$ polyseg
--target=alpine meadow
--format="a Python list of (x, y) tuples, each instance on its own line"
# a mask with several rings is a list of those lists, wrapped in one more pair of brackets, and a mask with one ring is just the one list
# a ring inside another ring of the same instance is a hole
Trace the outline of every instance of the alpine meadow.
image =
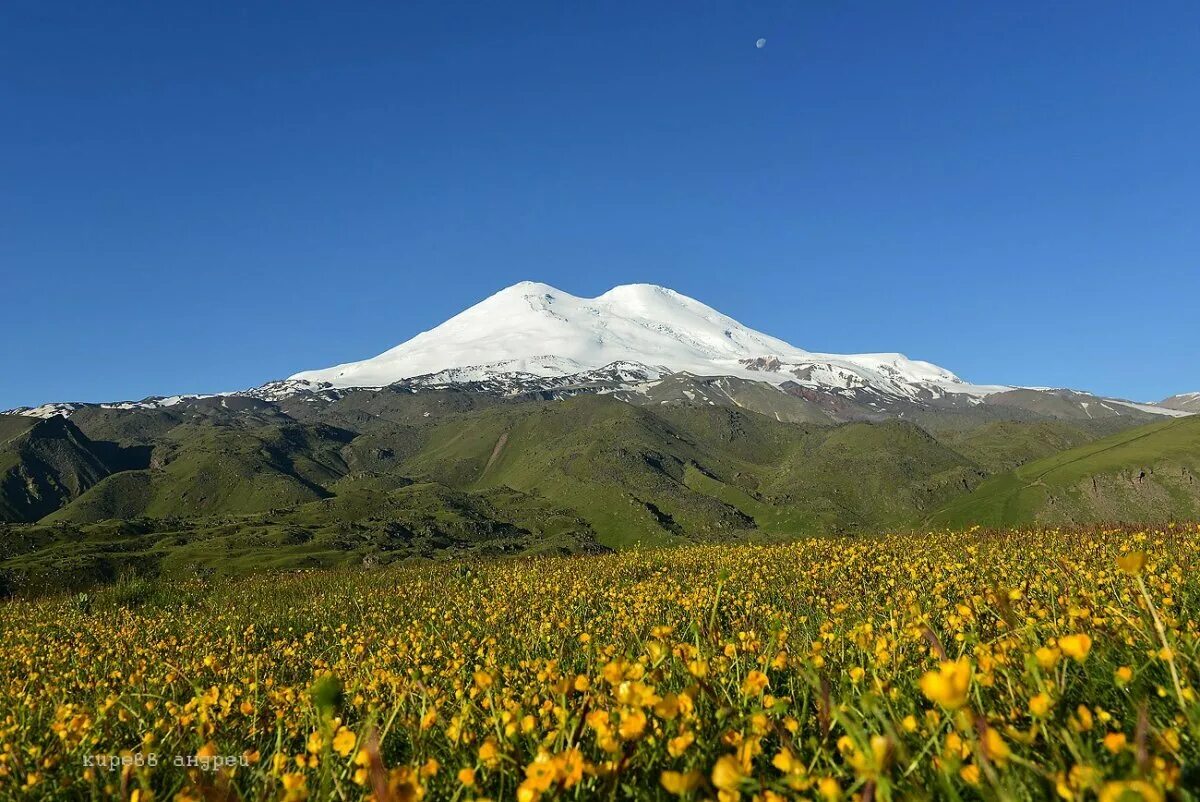
[(827, 4), (764, 0), (699, 4), (445, 3), (80, 4), (0, 8), (0, 217), (0, 802), (1200, 802), (1200, 370), (1196, 342), (1200, 8), (1183, 3)]

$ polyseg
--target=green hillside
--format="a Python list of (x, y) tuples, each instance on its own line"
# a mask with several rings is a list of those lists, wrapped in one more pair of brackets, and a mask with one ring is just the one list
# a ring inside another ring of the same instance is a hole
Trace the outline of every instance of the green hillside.
[(424, 449), (405, 466), (408, 471), (459, 487), (507, 486), (540, 495), (577, 512), (588, 521), (606, 546), (671, 542), (681, 537), (724, 537), (751, 530), (768, 535), (863, 530), (912, 520), (983, 478), (972, 462), (915, 426), (901, 422), (846, 424), (834, 427), (783, 423), (758, 414), (725, 407), (674, 405), (657, 408), (635, 407), (604, 397), (589, 396), (545, 404), (493, 410), (437, 428)]
[(899, 420), (874, 424), (856, 423), (819, 431), (790, 456), (764, 489), (777, 503), (805, 509), (812, 517), (811, 531), (877, 531), (891, 527), (904, 526), (980, 482), (984, 475), (973, 463), (914, 425)]
[(324, 412), (342, 424), (360, 426), (361, 433), (328, 425), (309, 410), (309, 423), (282, 423), (260, 410), (232, 418), (217, 410), (185, 416), (150, 413), (139, 427), (136, 415), (106, 411), (86, 421), (99, 432), (148, 449), (143, 467), (114, 473), (46, 517), (46, 523), (92, 524), (111, 519), (189, 519), (279, 512), (353, 492), (361, 503), (395, 511), (385, 495), (416, 481), (472, 492), (511, 489), (571, 512), (606, 546), (868, 530), (903, 523), (925, 514), (983, 478), (976, 463), (913, 425), (901, 421), (828, 425), (792, 423), (733, 407), (684, 402), (637, 407), (608, 396), (585, 395), (565, 400), (477, 403), (468, 394), (439, 392), (429, 394), (381, 393), (370, 401), (330, 405)]
[(1194, 478), (1200, 467), (1200, 419), (1171, 420), (1094, 439), (1130, 417), (1116, 414), (1101, 420), (971, 420), (956, 411), (924, 425), (901, 419), (833, 424), (801, 397), (773, 407), (754, 397), (759, 386), (696, 376), (665, 384), (667, 396), (629, 403), (614, 395), (588, 394), (554, 400), (443, 389), (390, 389), (275, 401), (210, 398), (162, 409), (83, 407), (68, 420), (0, 416), (0, 586), (82, 585), (137, 565), (138, 570), (243, 572), (260, 568), (304, 568), (484, 553), (572, 552), (705, 541), (775, 540), (815, 534), (867, 534), (932, 524), (999, 525), (1028, 522), (1157, 521), (1200, 517), (1200, 495)]
[[(342, 495), (351, 484), (359, 496), (386, 493), (417, 480), (469, 492), (510, 488), (578, 515), (601, 544), (612, 547), (693, 540), (870, 531), (919, 523), (934, 513), (976, 515), (974, 500), (1016, 478), (988, 478), (1020, 466), (1020, 477), (1039, 459), (1089, 442), (1095, 435), (1075, 423), (1002, 421), (933, 435), (905, 420), (835, 425), (793, 422), (735, 407), (685, 401), (638, 406), (604, 395), (583, 395), (559, 401), (507, 401), (456, 391), (417, 393), (388, 390), (347, 396), (323, 407), (297, 407), (286, 413), (268, 405), (233, 411), (214, 404), (185, 414), (155, 411), (142, 415), (103, 410), (84, 420), (90, 429), (146, 451), (144, 465), (103, 477), (47, 515), (46, 521), (79, 524), (130, 518), (189, 518), (267, 513)], [(1098, 478), (1100, 497), (1047, 495), (1062, 520), (1093, 519), (1098, 515), (1186, 515), (1191, 509), (1186, 486), (1154, 496), (1127, 498), (1120, 483)], [(1098, 443), (1124, 442), (1136, 429)], [(1034, 491), (1016, 505), (1038, 506)], [(367, 485), (350, 478), (372, 476)], [(1149, 485), (1175, 486), (1154, 478)]]
[(339, 482), (339, 495), (258, 514), (155, 518), (136, 517), (83, 524), (58, 521), (29, 526), (0, 524), (0, 540), (6, 551), (0, 563), (0, 594), (6, 585), (33, 591), (79, 587), (113, 579), (124, 573), (208, 573), (237, 574), (266, 569), (289, 570), (344, 566), (380, 565), (405, 560), (544, 553), (586, 553), (603, 551), (585, 520), (547, 501), (506, 488), (474, 492), (457, 490), (433, 483), (403, 483), (361, 474)]
[(64, 418), (56, 417), (45, 420), (16, 416), (0, 416), (0, 521), (34, 521), (76, 498), (112, 472), (101, 450), (73, 424)]
[[(582, 396), (574, 399), (490, 410), (478, 415), (461, 417), (434, 430), (425, 448), (405, 466), (407, 470), (451, 485), (468, 488), (510, 487), (541, 496), (581, 514), (607, 545), (618, 546), (635, 543), (668, 543), (682, 536), (710, 536), (753, 528), (755, 523), (731, 505), (689, 488), (684, 481), (685, 466), (700, 461), (724, 464), (731, 457), (718, 447), (693, 441), (651, 409), (635, 407), (606, 397)], [(691, 415), (712, 414), (698, 408)]]
[(1029, 422), (999, 421), (968, 429), (938, 432), (938, 439), (977, 464), (990, 475), (1015, 469), (1024, 464), (1097, 439), (1101, 435), (1076, 424), (1056, 421)]
[(930, 519), (933, 524), (953, 526), (969, 525), (1008, 526), (1034, 522), (1057, 523), (1079, 523), (1103, 521), (1156, 521), (1200, 518), (1200, 418), (1188, 417), (1131, 429), (1034, 461), (983, 482), (977, 489), (952, 501)]
[(270, 425), (249, 429), (188, 424), (174, 427), (153, 450), (150, 468), (113, 474), (68, 505), (47, 517), (47, 521), (82, 523), (143, 516), (158, 518), (250, 513), (290, 506), (332, 495), (325, 487), (348, 472), (340, 451), (354, 436), (350, 433), (324, 426)]

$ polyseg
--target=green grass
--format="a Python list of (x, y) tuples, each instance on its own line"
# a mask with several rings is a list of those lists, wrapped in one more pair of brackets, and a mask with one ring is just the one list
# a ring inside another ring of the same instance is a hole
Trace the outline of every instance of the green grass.
[(684, 481), (688, 487), (717, 499), (726, 504), (736, 508), (754, 520), (757, 527), (765, 534), (792, 535), (813, 532), (819, 523), (811, 513), (788, 506), (773, 505), (754, 496), (744, 489), (724, 483), (706, 474), (694, 466), (688, 466)]
[(938, 433), (940, 440), (990, 473), (1000, 473), (1012, 470), (1026, 463), (1090, 442), (1100, 436), (1073, 424), (1057, 421), (1033, 422), (1000, 421), (964, 430)]
[(300, 426), (266, 426), (248, 430), (188, 425), (175, 428), (157, 447), (158, 458), (165, 464), (159, 469), (117, 473), (92, 488), (77, 501), (50, 516), (47, 520), (80, 523), (92, 522), (109, 518), (191, 516), (261, 512), (330, 496), (325, 486), (346, 474), (345, 463), (338, 452), (353, 436), (324, 428)]
[(113, 471), (95, 444), (70, 422), (61, 417), (39, 420), (18, 416), (0, 416), (0, 521), (31, 521), (47, 514), (84, 492)]
[(930, 518), (933, 524), (952, 526), (976, 524), (992, 526), (1013, 525), (1035, 521), (1138, 520), (1186, 519), (1200, 517), (1200, 485), (1195, 478), (1200, 469), (1200, 418), (1186, 417), (1132, 429), (1025, 464), (1010, 472), (988, 479), (972, 492), (954, 500)]

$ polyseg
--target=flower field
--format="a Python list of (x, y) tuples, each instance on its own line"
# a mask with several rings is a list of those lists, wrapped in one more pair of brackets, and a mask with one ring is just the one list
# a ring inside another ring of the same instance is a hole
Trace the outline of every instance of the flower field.
[(1190, 525), (1156, 530), (937, 532), (864, 539), (811, 539), (783, 545), (702, 545), (584, 557), (553, 557), (205, 580), (0, 604), (0, 799), (362, 799), (393, 800), (744, 799), (971, 799), (1156, 800), (1193, 798), (1200, 785), (1200, 704), (1194, 688), (1200, 679), (1200, 528)]

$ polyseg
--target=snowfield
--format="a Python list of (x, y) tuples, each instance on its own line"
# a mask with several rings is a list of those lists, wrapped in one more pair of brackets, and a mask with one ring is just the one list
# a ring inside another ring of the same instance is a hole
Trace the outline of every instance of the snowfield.
[(428, 374), (452, 372), (457, 381), (484, 381), (503, 373), (523, 373), (538, 376), (564, 376), (597, 369), (615, 363), (630, 363), (666, 373), (684, 371), (703, 376), (734, 376), (777, 384), (789, 381), (816, 387), (840, 389), (869, 388), (897, 397), (935, 397), (949, 393), (983, 396), (1009, 387), (971, 385), (944, 368), (897, 354), (832, 355), (810, 352), (748, 327), (706, 305), (667, 288), (646, 284), (620, 285), (595, 298), (580, 298), (545, 284), (524, 281), (499, 292), (441, 324), (374, 358), (296, 374), (290, 379), (331, 384), (335, 387), (379, 386)]
[(545, 284), (526, 281), (506, 288), (435, 327), (375, 357), (319, 370), (305, 371), (246, 390), (211, 394), (184, 394), (105, 404), (56, 403), (7, 411), (34, 417), (70, 416), (84, 405), (128, 410), (165, 408), (236, 397), (275, 402), (296, 396), (334, 398), (350, 390), (377, 389), (400, 382), (413, 389), (459, 385), (503, 395), (585, 388), (591, 392), (629, 392), (646, 394), (673, 375), (700, 378), (729, 377), (770, 384), (783, 392), (811, 399), (810, 390), (857, 404), (873, 413), (904, 415), (905, 405), (956, 408), (1005, 400), (995, 394), (1020, 389), (1059, 394), (1091, 418), (1093, 401), (1107, 413), (1121, 413), (1111, 405), (1170, 417), (1200, 413), (1200, 394), (1187, 392), (1155, 405), (1101, 398), (1085, 392), (969, 383), (944, 368), (897, 353), (842, 355), (811, 352), (750, 328), (696, 300), (659, 285), (641, 284), (620, 285), (595, 298), (580, 298)]

